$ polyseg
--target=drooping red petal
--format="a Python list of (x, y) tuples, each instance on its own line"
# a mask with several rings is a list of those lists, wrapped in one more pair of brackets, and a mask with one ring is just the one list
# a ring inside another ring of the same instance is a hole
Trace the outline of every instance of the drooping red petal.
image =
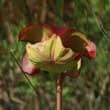
[(28, 26), (21, 30), (21, 32), (19, 34), (19, 40), (24, 41), (30, 42), (33, 43), (41, 41), (44, 37), (48, 37), (52, 35), (52, 32), (49, 26), (50, 25), (40, 25), (34, 24), (29, 26)]
[(61, 27), (51, 26), (51, 28), (53, 32), (54, 33), (61, 37), (66, 36), (66, 34), (68, 34), (73, 30), (71, 28), (67, 27)]
[(86, 57), (87, 55), (90, 59), (94, 59), (96, 56), (96, 45), (91, 41), (89, 41), (87, 47), (86, 45), (87, 52)]
[(58, 32), (62, 32), (60, 33), (58, 33), (62, 36), (60, 37), (62, 40), (63, 45), (67, 48), (70, 48), (74, 51), (78, 53), (80, 52), (81, 53), (84, 51), (86, 46), (87, 46), (88, 42), (88, 41), (85, 35), (82, 33), (74, 29), (68, 28), (63, 28)]
[(43, 37), (47, 36), (45, 37), (50, 37), (54, 34), (56, 34), (61, 37), (66, 36), (72, 31), (72, 29), (68, 27), (57, 27), (53, 25), (43, 24), (37, 25), (39, 24), (35, 24), (28, 26), (21, 30), (19, 34), (19, 40), (23, 41), (27, 41), (33, 43), (41, 41), (43, 38)]
[(30, 75), (36, 74), (40, 73), (40, 69), (33, 65), (29, 60), (27, 54), (25, 54), (22, 60), (22, 66), (21, 64), (22, 69), (24, 72), (29, 74)]

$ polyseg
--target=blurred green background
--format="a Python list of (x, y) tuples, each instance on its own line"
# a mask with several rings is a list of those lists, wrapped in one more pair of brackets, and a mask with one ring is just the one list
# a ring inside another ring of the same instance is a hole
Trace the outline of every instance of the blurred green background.
[[(110, 61), (110, 4), (110, 0), (64, 0), (64, 3), (59, 0), (0, 0), (0, 110), (54, 110), (56, 107), (56, 77), (50, 74), (46, 73), (41, 73), (41, 75), (36, 76), (28, 77), (31, 81), (36, 90), (37, 96), (30, 85), (29, 81), (26, 79), (18, 66), (13, 56), (8, 53), (4, 48), (11, 50), (16, 58), (18, 62), (20, 62), (24, 53), (25, 47), (25, 43), (23, 43), (18, 41), (18, 35), (21, 29), (26, 26), (30, 24), (37, 24), (41, 23), (50, 24), (56, 24), (57, 19), (61, 24), (65, 26), (69, 26), (77, 29), (86, 34), (88, 38), (95, 42), (97, 49), (97, 55), (95, 61), (90, 61), (87, 59), (85, 59), (81, 73), (80, 77), (76, 79), (66, 78), (63, 85), (63, 110), (110, 110)], [(60, 17), (57, 13), (59, 9), (60, 5), (64, 8)]]

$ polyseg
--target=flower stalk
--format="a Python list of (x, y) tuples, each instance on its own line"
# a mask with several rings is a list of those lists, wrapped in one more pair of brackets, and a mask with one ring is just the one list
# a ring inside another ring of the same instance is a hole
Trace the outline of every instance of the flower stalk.
[(56, 96), (57, 94), (56, 99), (56, 104), (57, 110), (62, 110), (62, 87), (63, 79), (63, 75), (61, 73), (59, 76), (58, 74), (57, 81), (57, 87)]
[[(63, 74), (59, 74), (57, 78), (57, 84), (56, 97), (56, 110), (62, 110), (62, 88), (63, 78)], [(56, 23), (57, 26), (62, 26), (63, 24), (62, 20), (63, 16), (63, 8), (64, 0), (56, 0), (56, 16), (57, 14)]]

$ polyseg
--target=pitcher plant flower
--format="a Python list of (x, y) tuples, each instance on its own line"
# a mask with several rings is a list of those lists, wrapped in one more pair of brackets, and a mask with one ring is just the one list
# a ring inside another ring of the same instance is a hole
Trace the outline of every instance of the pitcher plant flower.
[(50, 25), (41, 25), (36, 24), (25, 27), (24, 29), (22, 29), (19, 35), (19, 40), (22, 41), (27, 42), (26, 46), (26, 50), (22, 60), (22, 67), (23, 71), (29, 74), (36, 74), (40, 72), (41, 71), (45, 71), (55, 73), (66, 73), (68, 74), (69, 72), (73, 74), (78, 73), (80, 72), (81, 66), (81, 62), (83, 57), (86, 57), (90, 59), (94, 59), (96, 55), (96, 48), (95, 44), (91, 41), (87, 39), (87, 38), (83, 33), (71, 28), (67, 27), (58, 27)]

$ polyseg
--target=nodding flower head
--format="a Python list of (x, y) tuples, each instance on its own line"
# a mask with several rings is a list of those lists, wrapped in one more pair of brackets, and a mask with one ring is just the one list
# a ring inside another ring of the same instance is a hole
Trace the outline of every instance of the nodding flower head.
[(88, 40), (86, 36), (82, 33), (74, 29), (67, 27), (58, 27), (50, 25), (30, 25), (32, 26), (28, 26), (22, 30), (21, 31), (19, 35), (19, 40), (27, 42), (26, 48), (26, 52), (24, 56), (22, 61), (22, 65), (23, 71), (28, 72), (26, 73), (32, 74), (40, 72), (40, 70), (57, 73), (65, 72), (73, 70), (75, 71), (79, 71), (81, 63), (81, 60), (83, 56), (92, 59), (94, 59), (96, 55), (96, 47), (94, 43), (92, 41)]

